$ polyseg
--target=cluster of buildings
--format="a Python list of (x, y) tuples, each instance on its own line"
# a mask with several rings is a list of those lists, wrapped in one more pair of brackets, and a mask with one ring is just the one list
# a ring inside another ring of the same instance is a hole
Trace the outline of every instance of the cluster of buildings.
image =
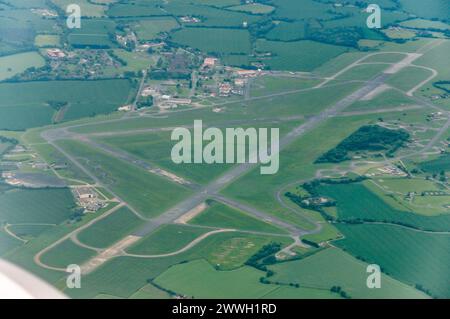
[(37, 8), (32, 8), (30, 11), (36, 14), (43, 16), (43, 17), (54, 18), (58, 17), (58, 14), (54, 11), (46, 9)]
[(201, 21), (200, 19), (195, 17), (189, 16), (184, 16), (180, 18), (180, 21), (184, 23), (200, 23)]
[(206, 57), (203, 62), (200, 72), (201, 72), (200, 79), (207, 80), (211, 77), (210, 73), (216, 69), (224, 70), (223, 77), (220, 78), (215, 85), (210, 85), (206, 88), (210, 91), (210, 96), (216, 96), (227, 97), (231, 95), (244, 95), (245, 91), (245, 87), (251, 77), (252, 78), (261, 75), (261, 70), (248, 70), (230, 67), (221, 67), (217, 58), (211, 57)]
[(23, 181), (17, 178), (13, 172), (2, 172), (2, 174), (1, 176), (5, 183), (7, 184), (15, 187), (26, 186)]
[[(405, 177), (408, 175), (404, 171), (397, 167), (392, 165), (386, 165), (388, 166), (381, 167), (377, 169), (381, 174), (383, 174), (401, 177)], [(375, 175), (377, 174), (372, 174)]]
[(52, 59), (58, 59), (65, 58), (66, 56), (66, 55), (61, 49), (55, 48), (51, 48), (53, 49), (47, 49), (46, 52), (48, 57)]
[(98, 193), (91, 187), (75, 187), (71, 189), (77, 201), (77, 204), (85, 210), (85, 212), (95, 212), (102, 208), (106, 206), (106, 202), (98, 198)]

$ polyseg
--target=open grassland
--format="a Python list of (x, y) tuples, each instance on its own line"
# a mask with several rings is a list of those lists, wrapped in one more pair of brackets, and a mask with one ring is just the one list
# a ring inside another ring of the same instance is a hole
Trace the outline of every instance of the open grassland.
[(387, 82), (390, 85), (394, 87), (402, 90), (407, 91), (411, 89), (432, 75), (431, 71), (424, 69), (410, 66), (405, 68), (399, 72), (393, 75)]
[(405, 210), (405, 208), (417, 214), (428, 216), (434, 216), (449, 213), (449, 209), (444, 206), (450, 203), (450, 198), (444, 186), (433, 181), (423, 178), (395, 178), (383, 177), (364, 183), (368, 188), (376, 194), (394, 209)]
[(23, 244), (24, 243), (20, 241), (4, 231), (4, 229), (0, 229), (0, 256), (2, 256), (6, 254), (6, 253)]
[(154, 217), (160, 214), (173, 205), (187, 196), (190, 192), (185, 188), (135, 166), (107, 155), (100, 151), (96, 150), (91, 147), (78, 142), (65, 140), (58, 142), (65, 150), (82, 161), (98, 178), (132, 206), (147, 217)]
[(329, 10), (333, 6), (326, 4), (322, 3), (311, 0), (278, 0), (277, 3), (277, 7), (275, 12), (275, 16), (280, 18), (291, 19), (305, 19), (309, 18), (328, 19), (333, 18), (334, 14)]
[(253, 14), (267, 14), (273, 11), (274, 7), (272, 6), (258, 3), (254, 3), (252, 4), (248, 4), (230, 7), (227, 8), (230, 10), (247, 12)]
[(406, 57), (406, 55), (401, 53), (390, 53), (388, 52), (384, 53), (383, 52), (370, 56), (363, 60), (363, 63), (396, 63), (400, 61)]
[(67, 38), (69, 42), (73, 47), (78, 48), (83, 48), (87, 47), (94, 48), (101, 48), (116, 47), (112, 40), (116, 25), (115, 21), (108, 19), (84, 19), (82, 22), (82, 27), (78, 29), (71, 29), (69, 34)]
[(127, 208), (124, 207), (103, 219), (93, 224), (93, 225), (79, 233), (77, 237), (83, 243), (93, 247), (102, 248), (106, 248), (112, 245), (112, 244), (128, 235), (144, 222), (135, 215)]
[(335, 79), (339, 81), (354, 80), (361, 81), (365, 81), (369, 80), (390, 66), (386, 64), (360, 64), (362, 65), (357, 65), (340, 75)]
[(223, 10), (219, 8), (215, 8), (210, 6), (205, 6), (204, 3), (186, 3), (186, 1), (180, 1), (178, 0), (167, 3), (164, 7), (166, 11), (176, 16), (184, 16), (188, 15), (200, 18), (200, 21), (195, 23), (188, 22), (184, 23), (186, 26), (199, 27), (212, 27), (216, 28), (221, 27), (232, 28), (242, 27), (245, 21), (249, 26), (261, 19), (261, 16), (253, 15), (242, 12), (238, 12), (229, 10)]
[(227, 271), (217, 271), (208, 263), (204, 260), (198, 260), (187, 263), (173, 266), (156, 278), (155, 283), (165, 288), (186, 296), (197, 298), (219, 299), (220, 298), (259, 298), (265, 295), (274, 289), (276, 285), (266, 285), (259, 282), (259, 278), (264, 276), (264, 272), (258, 270), (250, 267), (243, 267), (235, 270)]
[(301, 238), (318, 244), (335, 239), (339, 238), (341, 235), (339, 231), (332, 225), (326, 222), (322, 222), (322, 228), (320, 232), (313, 234), (306, 235), (302, 237)]
[(426, 295), (409, 286), (383, 274), (381, 280), (382, 284), (380, 289), (369, 289), (366, 284), (367, 276), (366, 268), (367, 264), (358, 260), (341, 250), (336, 248), (328, 248), (308, 257), (299, 260), (280, 263), (269, 267), (276, 274), (268, 279), (272, 281), (278, 281), (284, 283), (296, 283), (303, 287), (323, 289), (329, 289), (334, 286), (340, 286), (345, 293), (352, 298), (426, 298)]
[(17, 74), (21, 73), (27, 69), (33, 67), (37, 68), (41, 67), (45, 65), (45, 61), (39, 53), (34, 51), (30, 52), (20, 53), (16, 54), (2, 57), (0, 57), (0, 81), (10, 78)]
[(285, 92), (303, 89), (310, 88), (320, 83), (321, 80), (290, 77), (264, 76), (255, 79), (251, 84), (251, 97), (259, 96), (263, 96), (274, 93)]
[(67, 178), (66, 182), (69, 184), (89, 183), (93, 183), (92, 179), (83, 172), (80, 168), (76, 166), (70, 161), (54, 147), (50, 144), (32, 144), (32, 149), (36, 151), (43, 160), (50, 165), (53, 165), (59, 167), (56, 171), (58, 175), (64, 178)]
[(430, 0), (425, 3), (420, 0), (400, 0), (400, 3), (403, 9), (419, 17), (428, 18), (449, 19), (448, 12), (450, 12), (450, 3), (445, 0)]
[(21, 223), (42, 223), (59, 224), (68, 219), (73, 212), (75, 205), (71, 192), (67, 189), (39, 189), (35, 190), (13, 189), (0, 194), (0, 221), (6, 222), (10, 224)]
[(419, 19), (414, 19), (405, 21), (399, 24), (402, 25), (400, 26), (416, 29), (429, 29), (446, 30), (450, 30), (450, 25), (446, 23), (439, 21), (435, 21), (423, 19), (417, 18)]
[(106, 12), (109, 17), (140, 17), (153, 16), (157, 16), (168, 15), (161, 9), (156, 6), (157, 3), (143, 3), (143, 5), (136, 5), (133, 3), (116, 3), (109, 7), (108, 11)]
[(148, 284), (140, 289), (135, 293), (128, 298), (133, 299), (167, 299), (171, 298), (171, 295), (170, 295), (166, 292), (158, 288), (151, 284)]
[(47, 230), (51, 227), (54, 227), (54, 225), (48, 224), (16, 224), (14, 225), (9, 225), (8, 229), (21, 238), (26, 239), (30, 239), (38, 237), (40, 234)]
[(412, 285), (417, 285), (435, 297), (448, 298), (450, 293), (448, 265), (450, 264), (450, 235), (423, 233), (402, 228), (397, 226), (383, 225), (338, 225), (339, 230), (345, 235), (345, 239), (335, 242), (338, 246), (363, 259), (370, 263), (373, 262), (381, 266), (385, 272), (396, 278)]
[(228, 270), (235, 269), (243, 265), (250, 257), (258, 252), (263, 246), (271, 243), (272, 242), (280, 243), (282, 247), (289, 245), (294, 241), (291, 238), (275, 236), (248, 234), (248, 233), (227, 232), (229, 233), (221, 233), (213, 236), (204, 241), (201, 246), (199, 245), (199, 249), (202, 249), (202, 257), (209, 261), (216, 269), (223, 270)]
[(144, 238), (128, 249), (127, 252), (131, 254), (146, 255), (155, 255), (175, 252), (184, 247), (203, 234), (211, 230), (208, 229), (192, 227), (188, 226), (170, 224), (161, 227)]
[[(92, 3), (91, 1), (85, 0), (80, 0), (76, 3), (80, 6), (82, 16), (87, 17), (97, 17), (104, 16), (105, 12), (108, 7), (104, 5), (100, 5)], [(68, 5), (72, 4), (71, 0), (52, 0), (52, 2), (65, 12)]]
[(156, 164), (157, 166), (170, 171), (181, 177), (201, 183), (206, 183), (217, 177), (232, 166), (232, 164), (201, 164), (187, 163), (180, 165), (174, 163), (171, 157), (171, 150), (177, 141), (171, 141), (170, 136), (170, 132), (158, 132), (158, 133), (130, 135), (124, 136), (110, 137), (102, 139), (106, 143), (123, 150), (152, 163)]
[(306, 35), (306, 23), (303, 21), (290, 22), (280, 21), (267, 33), (266, 37), (268, 40), (279, 41), (292, 41), (304, 39)]
[(341, 298), (339, 294), (333, 293), (328, 289), (321, 289), (300, 287), (280, 286), (273, 290), (264, 296), (263, 299), (337, 299)]
[(105, 68), (105, 74), (112, 76), (117, 76), (122, 74), (125, 72), (139, 72), (152, 66), (156, 65), (155, 57), (150, 55), (146, 52), (130, 52), (123, 49), (114, 49), (113, 51), (114, 55), (126, 62), (126, 65), (116, 66), (109, 66)]
[(293, 42), (281, 42), (262, 40), (258, 40), (256, 43), (256, 51), (263, 53), (269, 52), (272, 54), (266, 59), (265, 57), (262, 61), (272, 69), (277, 70), (300, 71), (311, 71), (333, 58), (349, 50), (348, 48), (311, 41), (309, 40)]
[(75, 264), (80, 265), (87, 260), (95, 255), (95, 251), (84, 248), (79, 246), (74, 243), (69, 239), (67, 239), (53, 248), (47, 252), (42, 256), (41, 261), (45, 264), (55, 267), (61, 268), (65, 268), (70, 265)]
[(100, 210), (95, 214), (86, 214), (81, 217), (81, 220), (68, 223), (64, 223), (60, 224), (55, 227), (50, 227), (46, 230), (42, 232), (39, 236), (28, 241), (27, 244), (21, 246), (3, 256), (3, 258), (31, 272), (46, 281), (57, 286), (58, 288), (63, 289), (65, 286), (67, 273), (45, 269), (39, 266), (34, 262), (34, 256), (43, 249), (47, 247), (65, 235), (88, 222), (94, 218), (102, 214), (113, 207), (112, 205), (108, 205), (108, 207)]
[(273, 233), (284, 233), (286, 232), (265, 222), (259, 220), (245, 213), (232, 208), (218, 202), (210, 201), (209, 206), (204, 212), (194, 218), (189, 222), (190, 224), (234, 229)]
[[(234, 165), (225, 163), (221, 164), (215, 163), (210, 164), (202, 163), (189, 163), (177, 164), (173, 162), (171, 155), (171, 151), (173, 147), (177, 142), (171, 140), (169, 131), (153, 133), (138, 133), (135, 135), (113, 136), (100, 139), (101, 141), (114, 147), (123, 150), (159, 167), (169, 171), (185, 179), (194, 181), (201, 184), (205, 184), (218, 177), (228, 169)], [(242, 118), (234, 124), (231, 118), (238, 118), (237, 112), (240, 110), (236, 110), (236, 113), (225, 117), (223, 121), (228, 123), (226, 127), (247, 128), (248, 122), (245, 126), (238, 123), (244, 124)], [(270, 116), (261, 121), (256, 122), (253, 126), (256, 130), (260, 127), (277, 127), (278, 123), (265, 123), (270, 121)], [(286, 134), (296, 123), (293, 121), (286, 121), (280, 129), (280, 134)], [(227, 140), (225, 143), (225, 149), (229, 147), (236, 147), (240, 146), (237, 141), (235, 142)], [(203, 146), (207, 145), (207, 141), (203, 141)], [(226, 128), (221, 128), (224, 135)], [(251, 106), (256, 108), (256, 103)], [(292, 99), (290, 103), (296, 103)], [(185, 125), (189, 121), (185, 119)], [(191, 136), (194, 131), (191, 129)], [(192, 157), (194, 149), (192, 147)]]
[[(288, 239), (278, 237), (262, 236), (232, 232), (220, 233), (207, 238), (194, 247), (181, 254), (170, 257), (160, 258), (147, 258), (121, 257), (115, 258), (94, 272), (84, 277), (82, 288), (80, 289), (65, 290), (66, 293), (73, 297), (78, 297), (91, 298), (101, 293), (126, 298), (128, 298), (148, 283), (147, 280), (155, 278), (173, 265), (192, 260), (201, 259), (206, 259), (213, 265), (218, 268), (228, 270), (240, 267), (254, 254), (263, 246), (273, 241), (279, 242), (285, 245), (291, 243)], [(252, 281), (249, 285), (255, 285)]]
[[(357, 101), (348, 107), (346, 111), (351, 111), (376, 110), (382, 108), (392, 108), (409, 106), (417, 104), (412, 99), (397, 91), (392, 89), (387, 89), (387, 90), (378, 94), (372, 98), (367, 100), (361, 100)], [(380, 117), (383, 117), (383, 114), (380, 114)]]
[(241, 53), (248, 54), (251, 49), (250, 36), (247, 30), (246, 30), (211, 28), (186, 28), (173, 33), (172, 40), (176, 43), (187, 46), (209, 53), (227, 54), (228, 53)]
[[(441, 44), (436, 46), (414, 62), (414, 64), (423, 66), (431, 68), (437, 71), (438, 75), (420, 89), (417, 93), (420, 92), (420, 95), (426, 96), (428, 97), (434, 94), (440, 94), (445, 93), (441, 90), (437, 89), (433, 86), (433, 82), (442, 81), (448, 81), (450, 77), (450, 69), (446, 60), (442, 58), (450, 49), (450, 40), (444, 40)], [(436, 103), (444, 105), (448, 107), (449, 106), (448, 99), (440, 101), (439, 99)]]
[(159, 34), (164, 32), (168, 32), (179, 27), (178, 22), (172, 17), (154, 17), (156, 18), (138, 20), (135, 24), (132, 25), (133, 30), (135, 30), (138, 38), (142, 41), (146, 41), (155, 39)]
[(46, 35), (42, 34), (43, 35), (38, 35), (35, 37), (34, 44), (38, 47), (59, 47), (60, 45), (60, 36), (55, 34)]
[(446, 171), (450, 170), (450, 154), (446, 153), (433, 160), (423, 162), (418, 164), (419, 168), (423, 170), (428, 173), (438, 173), (442, 171)]
[(0, 84), (0, 95), (4, 97), (0, 103), (0, 129), (21, 130), (32, 127), (41, 126), (52, 123), (52, 118), (57, 110), (51, 106), (52, 102), (60, 102), (66, 105), (63, 120), (72, 120), (104, 113), (109, 113), (116, 110), (120, 106), (127, 102), (132, 91), (132, 85), (128, 80), (118, 79), (113, 80), (89, 81), (49, 81), (18, 83), (6, 83)]
[[(259, 119), (265, 119), (265, 121), (275, 120), (280, 117), (299, 116), (304, 116), (316, 114), (332, 103), (349, 94), (358, 88), (359, 84), (353, 84), (337, 85), (288, 94), (284, 94), (277, 96), (267, 96), (245, 102), (230, 103), (222, 107), (222, 111), (218, 113), (209, 108), (196, 109), (188, 112), (179, 112), (173, 113), (168, 117), (144, 117), (134, 118), (127, 120), (104, 123), (94, 123), (72, 129), (73, 132), (86, 133), (115, 132), (149, 128), (174, 127), (186, 125), (193, 125), (194, 120), (201, 119), (203, 120), (204, 125), (230, 127), (230, 125), (241, 127)], [(280, 127), (281, 131), (294, 124), (299, 124), (299, 120), (295, 119), (292, 121), (283, 123)], [(255, 119), (255, 114), (259, 115)], [(236, 124), (232, 123), (236, 120)]]
[(296, 181), (313, 177), (313, 172), (321, 168), (329, 168), (331, 164), (313, 164), (316, 159), (326, 150), (336, 145), (362, 125), (370, 122), (370, 117), (362, 116), (355, 116), (357, 117), (335, 118), (319, 126), (315, 129), (307, 133), (285, 149), (280, 152), (280, 168), (277, 174), (273, 175), (260, 175), (259, 170), (254, 170), (239, 179), (223, 190), (224, 194), (264, 210), (281, 218), (288, 220), (308, 229), (314, 227), (302, 217), (280, 206), (276, 199), (276, 193), (282, 186)]
[(361, 183), (352, 183), (348, 184), (341, 184), (337, 185), (327, 184), (321, 184), (317, 189), (321, 195), (331, 198), (337, 201), (337, 210), (339, 219), (345, 221), (355, 221), (362, 220), (374, 222), (383, 222), (399, 224), (419, 229), (438, 231), (446, 231), (450, 230), (450, 215), (426, 216), (416, 214), (412, 211), (394, 209), (385, 202)]

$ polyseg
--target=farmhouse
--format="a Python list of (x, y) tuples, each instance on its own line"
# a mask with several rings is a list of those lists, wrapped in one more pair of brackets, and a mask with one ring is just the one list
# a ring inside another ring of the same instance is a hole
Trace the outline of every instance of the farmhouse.
[(66, 55), (62, 50), (55, 48), (53, 49), (47, 49), (47, 51), (46, 51), (49, 58), (56, 59), (62, 58), (66, 57)]
[(238, 76), (243, 77), (256, 77), (260, 72), (261, 71), (255, 70), (237, 70), (236, 73)]
[(218, 61), (218, 59), (217, 58), (207, 57), (206, 59), (205, 57), (202, 67), (205, 68), (211, 68), (215, 66)]

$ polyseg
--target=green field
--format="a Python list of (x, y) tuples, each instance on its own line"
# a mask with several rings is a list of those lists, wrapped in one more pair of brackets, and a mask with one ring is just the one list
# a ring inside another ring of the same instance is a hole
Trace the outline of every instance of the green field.
[(75, 264), (80, 265), (96, 254), (96, 252), (79, 246), (74, 243), (69, 239), (67, 239), (50, 250), (43, 255), (41, 259), (42, 262), (47, 265), (60, 268), (65, 268), (70, 265)]
[[(87, 0), (81, 0), (77, 1), (77, 3), (80, 7), (82, 16), (89, 17), (97, 17), (105, 15), (105, 11), (108, 7), (107, 6), (94, 4)], [(58, 6), (65, 12), (66, 9), (68, 5), (72, 4), (71, 0), (52, 0), (52, 2)]]
[(424, 298), (427, 296), (411, 287), (406, 285), (386, 275), (382, 275), (381, 284), (381, 289), (369, 289), (366, 284), (368, 274), (366, 271), (367, 264), (336, 248), (328, 248), (313, 255), (297, 261), (285, 262), (269, 267), (276, 274), (268, 279), (272, 281), (278, 281), (284, 283), (296, 283), (303, 287), (321, 289), (329, 289), (333, 286), (339, 286), (352, 298)]
[(154, 282), (163, 287), (183, 295), (198, 298), (218, 299), (223, 298), (260, 298), (273, 290), (277, 286), (261, 284), (258, 279), (265, 273), (250, 267), (243, 267), (235, 270), (227, 271), (217, 271), (208, 263), (204, 260), (198, 260), (187, 263), (173, 266), (156, 278)]
[(378, 94), (372, 98), (368, 100), (361, 100), (357, 101), (348, 107), (347, 111), (355, 111), (374, 110), (382, 108), (390, 108), (403, 107), (407, 106), (414, 105), (414, 101), (400, 92), (392, 89), (387, 89), (387, 90)]
[[(153, 127), (174, 127), (191, 124), (197, 119), (202, 119), (204, 124), (229, 127), (230, 121), (234, 120), (242, 127), (244, 124), (248, 126), (257, 119), (264, 119), (266, 122), (280, 117), (299, 116), (306, 116), (316, 114), (321, 111), (332, 103), (349, 94), (358, 88), (361, 84), (337, 84), (334, 86), (326, 87), (287, 94), (259, 99), (251, 100), (245, 103), (239, 102), (227, 105), (224, 112), (216, 113), (209, 108), (195, 109), (188, 112), (175, 112), (168, 117), (144, 117), (125, 119), (122, 121), (106, 123), (94, 123), (81, 127), (70, 129), (73, 131), (81, 133), (116, 132)], [(291, 121), (285, 121), (280, 127), (282, 134), (292, 128), (292, 125), (299, 124), (299, 119)], [(265, 124), (262, 122), (254, 122), (264, 128), (271, 124)], [(258, 115), (255, 120), (255, 111)]]
[(441, 19), (445, 19), (449, 20), (448, 12), (450, 12), (450, 3), (445, 0), (430, 0), (425, 3), (420, 0), (400, 0), (400, 3), (405, 10), (420, 17), (427, 18)]
[(41, 34), (43, 35), (38, 35), (35, 37), (34, 44), (38, 47), (59, 47), (60, 45), (60, 36), (58, 35), (47, 35)]
[(132, 27), (135, 31), (139, 40), (143, 41), (152, 40), (158, 37), (159, 34), (163, 32), (168, 32), (179, 27), (178, 22), (174, 18), (170, 17), (158, 17), (154, 18), (142, 20), (137, 21)]
[(37, 237), (42, 233), (49, 229), (50, 227), (54, 227), (53, 225), (49, 224), (17, 224), (9, 226), (9, 230), (21, 238), (28, 239), (36, 238)]
[(67, 103), (62, 120), (72, 120), (95, 115), (113, 112), (120, 106), (126, 104), (133, 90), (133, 86), (128, 80), (120, 79), (113, 80), (89, 81), (45, 81), (18, 83), (6, 83), (0, 84), (0, 95), (4, 97), (0, 103), (0, 129), (21, 130), (32, 127), (41, 126), (52, 123), (52, 118), (56, 110), (49, 105), (50, 101)]
[(438, 231), (447, 231), (450, 227), (450, 215), (426, 216), (416, 214), (412, 211), (395, 209), (389, 205), (361, 183), (351, 183), (349, 184), (340, 184), (336, 185), (328, 184), (321, 184), (317, 189), (321, 195), (331, 198), (337, 201), (337, 208), (339, 219), (345, 221), (353, 221), (362, 220), (378, 222), (386, 222), (404, 225), (419, 229)]
[(450, 29), (450, 25), (440, 21), (434, 21), (422, 19), (412, 19), (414, 20), (410, 20), (402, 22), (401, 25), (405, 27), (417, 29), (431, 29), (444, 30), (448, 30)]
[(450, 287), (448, 283), (450, 279), (448, 268), (450, 261), (450, 235), (425, 233), (404, 229), (398, 226), (380, 225), (338, 225), (339, 230), (345, 235), (345, 239), (334, 242), (338, 246), (367, 261), (379, 264), (385, 272), (396, 278), (412, 285), (418, 285), (436, 297), (445, 298), (450, 297)]
[(334, 293), (327, 289), (306, 288), (302, 287), (297, 288), (295, 287), (283, 286), (279, 286), (279, 287), (270, 292), (262, 298), (265, 299), (339, 299), (340, 297), (338, 294)]
[(159, 176), (155, 175), (133, 165), (112, 157), (81, 143), (67, 140), (58, 142), (66, 151), (75, 156), (82, 159), (82, 161), (103, 183), (107, 185), (134, 208), (143, 214), (148, 217), (154, 217), (160, 214), (177, 202), (183, 199), (189, 194), (188, 190)]
[(414, 67), (407, 67), (397, 73), (388, 80), (387, 83), (392, 86), (402, 90), (407, 91), (411, 89), (432, 75), (431, 71), (425, 69)]
[(263, 40), (258, 40), (256, 43), (256, 50), (261, 53), (270, 52), (272, 56), (267, 59), (260, 60), (272, 69), (278, 70), (299, 71), (311, 71), (333, 58), (349, 50), (348, 48), (316, 42), (308, 40), (293, 42), (279, 42)]
[(168, 299), (172, 297), (166, 292), (157, 288), (151, 284), (148, 284), (140, 289), (135, 293), (128, 298), (133, 299)]
[(321, 82), (318, 80), (298, 78), (283, 77), (269, 76), (263, 76), (255, 79), (252, 83), (251, 96), (264, 96), (275, 93), (283, 92), (287, 92), (295, 90), (299, 90), (309, 88), (314, 86)]
[(187, 46), (209, 53), (225, 54), (230, 53), (241, 53), (248, 54), (251, 48), (250, 37), (247, 30), (224, 29), (216, 28), (187, 28), (176, 32), (173, 34), (172, 39), (176, 43)]
[(161, 227), (144, 238), (128, 249), (127, 252), (131, 254), (144, 255), (157, 255), (175, 252), (183, 248), (197, 238), (211, 230), (203, 228), (199, 228), (180, 225), (170, 224)]
[(272, 12), (274, 9), (274, 7), (269, 5), (262, 4), (256, 3), (252, 3), (254, 4), (248, 4), (237, 6), (229, 7), (228, 9), (236, 11), (240, 11), (247, 12), (253, 14), (266, 14)]
[(35, 190), (15, 189), (0, 193), (0, 221), (11, 224), (22, 223), (42, 223), (59, 224), (68, 219), (73, 212), (75, 205), (71, 192), (67, 189), (39, 189)]
[(144, 222), (135, 215), (127, 208), (124, 207), (95, 223), (91, 226), (79, 233), (77, 237), (83, 243), (96, 248), (106, 248), (112, 245), (112, 244), (128, 235)]
[(2, 229), (0, 229), (0, 256), (2, 256), (17, 247), (18, 247), (23, 244), (22, 242), (17, 239), (13, 237)]
[(45, 59), (37, 52), (33, 51), (31, 52), (20, 53), (12, 55), (0, 57), (0, 81), (13, 77), (17, 74), (21, 73), (27, 69), (33, 67), (37, 68), (41, 67), (45, 65)]
[[(260, 175), (259, 169), (252, 171), (224, 189), (222, 192), (226, 195), (259, 208), (280, 218), (288, 220), (299, 225), (303, 228), (311, 229), (314, 227), (302, 217), (287, 210), (280, 206), (276, 199), (276, 192), (284, 185), (303, 179), (313, 177), (313, 172), (317, 169), (329, 167), (329, 164), (313, 164), (317, 157), (326, 150), (337, 145), (342, 139), (346, 137), (363, 124), (367, 123), (369, 120), (366, 116), (357, 117), (335, 118), (319, 126), (315, 129), (307, 133), (280, 152), (280, 169), (276, 175)], [(335, 94), (334, 98), (338, 98)]]
[(220, 203), (211, 201), (208, 208), (189, 222), (190, 224), (226, 228), (264, 232), (271, 233), (284, 233), (284, 231), (267, 223), (261, 221), (245, 213), (232, 208)]
[[(244, 12), (239, 12), (228, 10), (224, 10), (210, 6), (207, 6), (202, 2), (198, 0), (196, 5), (193, 0), (188, 2), (181, 0), (175, 0), (168, 3), (164, 7), (166, 11), (176, 16), (184, 16), (188, 15), (200, 18), (200, 22), (194, 23), (188, 22), (183, 24), (187, 26), (198, 27), (212, 27), (216, 28), (220, 27), (233, 28), (242, 27), (245, 21), (248, 25), (252, 25), (262, 18), (259, 16), (248, 14)], [(222, 6), (223, 2), (219, 5)]]
[(281, 21), (267, 33), (266, 37), (268, 40), (281, 41), (291, 41), (304, 39), (306, 36), (306, 23), (303, 21), (289, 22)]
[[(128, 298), (147, 284), (149, 279), (153, 279), (168, 269), (170, 266), (191, 260), (206, 259), (211, 264), (220, 269), (228, 270), (237, 269), (262, 247), (272, 241), (276, 241), (280, 242), (284, 245), (291, 243), (288, 239), (276, 237), (262, 236), (232, 232), (215, 234), (205, 239), (193, 248), (185, 252), (175, 256), (162, 258), (149, 258), (119, 257), (113, 259), (96, 271), (84, 277), (83, 284), (81, 289), (66, 289), (65, 292), (72, 297), (92, 298), (99, 294), (105, 294), (119, 297)], [(252, 286), (260, 284), (257, 277), (257, 282), (252, 282), (248, 284)], [(251, 268), (246, 268), (257, 273), (261, 273)]]
[(442, 170), (446, 171), (450, 170), (450, 153), (446, 153), (433, 160), (423, 162), (419, 163), (418, 167), (428, 173), (438, 173), (442, 171)]
[(111, 137), (103, 138), (102, 141), (117, 148), (124, 150), (157, 166), (172, 172), (181, 177), (201, 183), (205, 183), (217, 177), (232, 166), (232, 164), (210, 164), (212, 165), (187, 164), (179, 165), (174, 163), (171, 157), (171, 149), (176, 142), (170, 139), (170, 132), (157, 132), (159, 133), (142, 134)]
[(137, 16), (135, 17), (153, 16), (157, 16), (166, 15), (163, 10), (157, 7), (155, 3), (148, 5), (136, 5), (133, 3), (128, 4), (126, 3), (116, 3), (109, 7), (108, 11), (106, 12), (109, 17), (130, 17)]

